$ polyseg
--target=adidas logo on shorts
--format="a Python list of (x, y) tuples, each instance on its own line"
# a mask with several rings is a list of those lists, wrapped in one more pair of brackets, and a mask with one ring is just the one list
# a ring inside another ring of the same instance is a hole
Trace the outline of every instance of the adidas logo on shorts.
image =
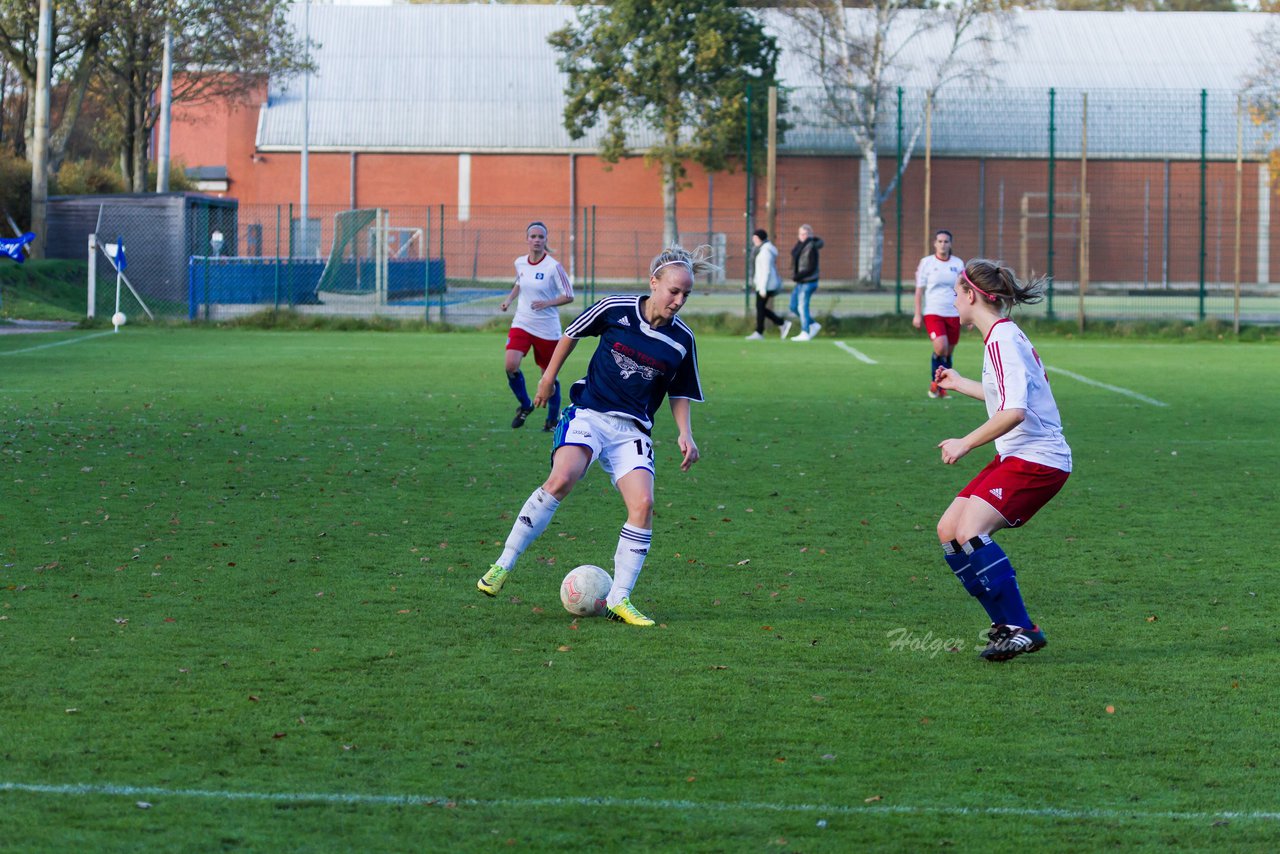
[(989, 489), (989, 493), (993, 495), (996, 499), (1001, 500), (1003, 499), (1002, 488), (997, 488)]

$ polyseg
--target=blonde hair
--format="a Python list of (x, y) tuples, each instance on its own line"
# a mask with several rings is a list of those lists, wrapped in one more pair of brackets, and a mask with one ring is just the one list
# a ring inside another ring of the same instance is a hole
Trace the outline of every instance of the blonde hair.
[(650, 277), (660, 279), (664, 269), (673, 265), (683, 265), (695, 276), (711, 273), (722, 269), (710, 260), (714, 253), (713, 247), (704, 243), (691, 251), (686, 250), (678, 244), (673, 244), (654, 257), (650, 265)]

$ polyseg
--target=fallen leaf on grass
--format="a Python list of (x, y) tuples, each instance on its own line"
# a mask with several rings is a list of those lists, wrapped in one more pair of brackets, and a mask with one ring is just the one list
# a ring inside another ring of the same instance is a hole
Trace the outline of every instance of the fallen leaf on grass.
[(572, 647), (568, 645), (562, 645), (556, 648), (558, 652), (566, 652), (571, 651)]
[(1107, 714), (1115, 714), (1115, 707), (1112, 705), (1108, 705), (1105, 709)]
[(275, 732), (272, 737), (275, 739), (282, 739), (286, 737), (288, 733), (282, 732)]
[(153, 805), (151, 803), (143, 801), (139, 801), (134, 805), (139, 809), (144, 809), (142, 810), (150, 809)]
[(750, 559), (746, 559), (738, 561), (736, 565), (741, 566), (742, 566), (746, 565), (750, 563)]
[(871, 803), (881, 801), (884, 797), (881, 795), (875, 795), (864, 799), (864, 803)]

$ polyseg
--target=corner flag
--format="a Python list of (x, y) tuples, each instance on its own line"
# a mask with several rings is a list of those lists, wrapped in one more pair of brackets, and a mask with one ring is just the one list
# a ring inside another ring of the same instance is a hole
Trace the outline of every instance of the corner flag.
[(35, 239), (36, 235), (30, 231), (16, 238), (0, 238), (0, 255), (7, 256), (20, 263), (24, 263), (25, 257), (24, 248)]
[(119, 273), (126, 269), (127, 264), (122, 237), (118, 236), (113, 255), (113, 263)]

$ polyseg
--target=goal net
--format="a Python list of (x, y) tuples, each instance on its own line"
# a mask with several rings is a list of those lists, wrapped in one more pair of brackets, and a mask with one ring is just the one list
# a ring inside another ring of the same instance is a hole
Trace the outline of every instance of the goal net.
[(366, 296), (381, 305), (386, 301), (386, 269), (388, 254), (386, 226), (387, 212), (381, 209), (357, 209), (337, 213), (334, 217), (334, 236), (326, 264), (319, 281), (318, 292), (349, 296)]

